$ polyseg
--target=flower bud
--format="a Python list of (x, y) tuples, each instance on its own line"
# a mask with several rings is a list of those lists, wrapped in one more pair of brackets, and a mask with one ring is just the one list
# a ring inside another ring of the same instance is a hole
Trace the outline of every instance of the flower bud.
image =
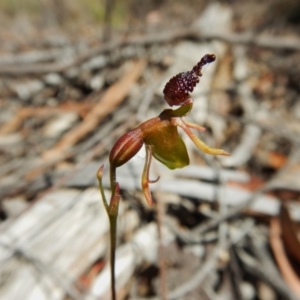
[(124, 164), (132, 158), (141, 148), (143, 144), (143, 138), (142, 133), (140, 128), (135, 128), (118, 139), (111, 151), (110, 153), (109, 160), (111, 165), (115, 168), (116, 168)]

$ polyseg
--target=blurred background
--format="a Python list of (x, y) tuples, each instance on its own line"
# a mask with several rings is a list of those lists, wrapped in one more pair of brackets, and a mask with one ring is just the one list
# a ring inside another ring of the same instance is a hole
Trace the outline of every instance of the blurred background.
[(254, 300), (300, 299), (300, 45), (300, 2), (296, 0), (237, 1), (171, 0), (63, 0), (0, 0), (0, 299), (24, 300), (81, 299), (92, 300), (109, 299), (109, 224), (97, 187), (96, 172), (101, 165), (105, 164), (104, 185), (109, 198), (108, 163), (109, 151), (119, 137), (142, 122), (158, 115), (167, 107), (162, 92), (167, 81), (178, 73), (190, 71), (206, 53), (216, 54), (217, 60), (204, 68), (199, 83), (192, 93), (194, 108), (186, 120), (206, 127), (206, 132), (196, 134), (211, 147), (221, 148), (231, 153), (230, 157), (214, 157), (200, 152), (190, 140), (182, 135), (190, 156), (190, 166), (172, 171), (153, 160), (150, 178), (160, 177), (159, 182), (150, 185), (155, 203), (152, 208), (146, 204), (139, 184), (145, 156), (144, 149), (125, 165), (117, 169), (117, 179), (121, 187), (121, 203), (119, 219), (117, 261), (117, 299)]
[[(204, 8), (210, 1), (199, 1), (189, 0), (185, 2), (173, 0), (151, 0), (139, 1), (131, 0), (115, 1), (96, 0), (78, 1), (32, 0), (16, 1), (2, 0), (0, 4), (1, 14), (1, 30), (3, 35), (8, 31), (25, 36), (46, 30), (60, 29), (65, 31), (69, 34), (74, 34), (76, 38), (85, 37), (96, 32), (100, 36), (104, 26), (110, 26), (116, 33), (123, 34), (137, 32), (145, 32), (159, 28), (170, 29), (174, 26), (189, 25), (196, 19)], [(246, 4), (239, 1), (214, 1), (232, 7), (234, 15), (234, 22), (233, 26), (235, 30), (246, 30), (250, 31), (269, 30), (277, 31), (289, 27), (296, 29), (299, 24), (299, 5), (297, 1), (289, 0), (285, 2), (278, 0), (270, 0), (263, 3), (252, 1)]]

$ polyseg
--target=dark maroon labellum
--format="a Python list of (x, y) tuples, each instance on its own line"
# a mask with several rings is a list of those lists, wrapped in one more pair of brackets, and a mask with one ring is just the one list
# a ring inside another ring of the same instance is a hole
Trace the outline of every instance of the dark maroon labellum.
[(163, 91), (165, 100), (170, 106), (177, 105), (183, 105), (186, 101), (190, 99), (189, 93), (193, 91), (194, 87), (199, 83), (199, 77), (202, 76), (202, 67), (207, 64), (212, 62), (216, 59), (215, 55), (210, 54), (206, 54), (198, 63), (191, 71), (183, 72), (178, 74), (174, 77), (169, 80), (165, 87)]

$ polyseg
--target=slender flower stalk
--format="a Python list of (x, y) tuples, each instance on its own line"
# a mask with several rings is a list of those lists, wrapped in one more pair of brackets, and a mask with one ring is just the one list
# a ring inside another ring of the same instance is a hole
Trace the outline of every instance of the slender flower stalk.
[(111, 277), (111, 290), (112, 300), (116, 300), (115, 273), (115, 261), (117, 220), (120, 197), (120, 188), (116, 178), (116, 169), (129, 161), (141, 148), (144, 144), (146, 147), (146, 158), (141, 180), (141, 185), (143, 193), (148, 204), (152, 207), (153, 201), (150, 189), (148, 184), (157, 182), (160, 179), (153, 180), (149, 179), (150, 168), (152, 157), (171, 169), (183, 168), (189, 164), (189, 156), (185, 145), (178, 132), (178, 128), (182, 129), (199, 149), (207, 154), (228, 156), (230, 154), (221, 149), (212, 148), (205, 144), (197, 135), (193, 133), (192, 129), (202, 132), (206, 130), (200, 125), (184, 121), (183, 117), (189, 114), (193, 107), (193, 101), (190, 95), (202, 75), (201, 71), (203, 66), (214, 61), (216, 56), (207, 53), (191, 71), (181, 73), (170, 79), (164, 89), (164, 100), (171, 106), (180, 106), (176, 109), (165, 109), (156, 117), (146, 121), (119, 138), (111, 150), (109, 157), (110, 167), (110, 173), (111, 197), (109, 203), (106, 199), (102, 183), (103, 172), (104, 166), (101, 166), (97, 174), (101, 196), (109, 218), (110, 226), (110, 255)]
[(119, 184), (115, 182), (115, 188), (112, 194), (109, 205), (106, 199), (102, 182), (103, 172), (104, 166), (101, 166), (97, 173), (97, 177), (99, 185), (99, 189), (101, 193), (103, 203), (109, 218), (110, 228), (110, 255), (111, 277), (111, 299), (116, 300), (115, 274), (115, 262), (116, 242), (117, 222), (119, 203), (120, 195), (119, 188)]

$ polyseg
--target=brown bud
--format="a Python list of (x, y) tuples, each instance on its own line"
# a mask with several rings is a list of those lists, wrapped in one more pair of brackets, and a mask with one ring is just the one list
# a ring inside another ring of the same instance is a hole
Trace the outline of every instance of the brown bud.
[(132, 158), (141, 148), (144, 142), (140, 128), (135, 128), (118, 139), (111, 151), (110, 153), (109, 160), (111, 165), (115, 168), (116, 168), (124, 164)]

